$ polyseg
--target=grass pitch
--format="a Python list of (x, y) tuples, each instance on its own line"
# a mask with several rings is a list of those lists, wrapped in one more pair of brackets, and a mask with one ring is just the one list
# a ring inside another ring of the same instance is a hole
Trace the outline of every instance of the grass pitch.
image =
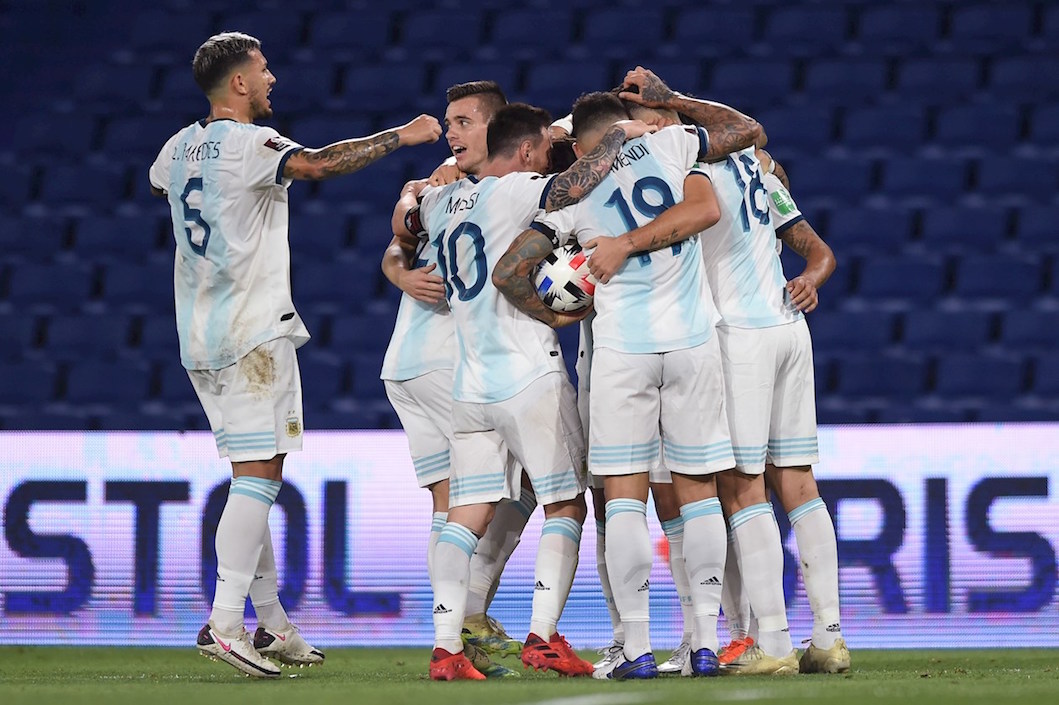
[[(665, 677), (653, 681), (624, 683), (564, 678), (525, 670), (519, 680), (435, 683), (426, 679), (428, 649), (330, 649), (324, 666), (290, 671), (276, 682), (245, 679), (231, 667), (199, 657), (193, 649), (0, 647), (0, 704), (59, 702), (154, 705), (184, 702), (242, 703), (270, 701), (290, 703), (360, 705), (630, 705), (655, 703), (673, 705), (727, 702), (867, 704), (1031, 703), (1059, 701), (1059, 650), (853, 651), (854, 672), (844, 675), (803, 675), (791, 677), (724, 677), (708, 679)], [(501, 662), (513, 667), (518, 663), (511, 657)], [(659, 662), (668, 654), (659, 651)]]

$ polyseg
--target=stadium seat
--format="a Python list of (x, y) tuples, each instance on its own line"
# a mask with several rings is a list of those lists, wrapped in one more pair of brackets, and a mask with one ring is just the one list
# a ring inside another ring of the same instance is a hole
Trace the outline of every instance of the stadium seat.
[(988, 312), (973, 310), (952, 311), (932, 309), (911, 310), (904, 314), (902, 344), (913, 352), (945, 352), (955, 350), (977, 350), (989, 340), (993, 317)]
[(949, 31), (949, 39), (955, 51), (982, 54), (991, 54), (1003, 50), (1012, 50), (1024, 42), (1030, 31), (1032, 19), (1032, 8), (1026, 3), (1001, 3), (979, 2), (977, 3), (961, 3), (953, 7)]
[(161, 119), (156, 115), (142, 116), (118, 115), (106, 121), (103, 133), (102, 152), (108, 155), (119, 155), (124, 159), (134, 158), (139, 162), (136, 178), (148, 182), (148, 169), (171, 135), (186, 125), (170, 119)]
[(360, 311), (375, 294), (380, 274), (378, 261), (344, 260), (333, 262), (302, 262), (294, 264), (292, 278), (293, 297), (299, 306), (316, 307), (320, 310), (320, 304), (327, 304), (333, 311), (348, 314)]
[(203, 40), (211, 35), (213, 30), (210, 13), (170, 11), (159, 9), (142, 8), (134, 13), (128, 39), (128, 44), (140, 51), (157, 51), (170, 52), (184, 63), (189, 62), (196, 46), (192, 46), (198, 37)]
[(313, 13), (310, 21), (309, 46), (320, 53), (321, 59), (325, 57), (332, 61), (346, 61), (376, 56), (390, 44), (392, 38), (393, 26), (393, 17), (388, 7), (376, 7), (359, 8), (355, 13), (345, 9)]
[(275, 95), (273, 99), (278, 109), (295, 113), (302, 112), (317, 111), (326, 107), (335, 101), (338, 83), (338, 69), (325, 60), (311, 63), (270, 64), (270, 68), (276, 79)]
[(726, 57), (734, 53), (742, 53), (754, 43), (756, 33), (754, 12), (752, 8), (741, 6), (736, 7), (711, 5), (688, 4), (678, 8), (672, 25), (673, 33), (672, 40), (658, 47), (659, 54), (671, 59), (680, 57), (695, 56)]
[(809, 323), (814, 349), (830, 352), (879, 352), (893, 344), (895, 314), (883, 311), (832, 311), (824, 316), (809, 316)]
[(923, 104), (945, 104), (965, 99), (976, 91), (979, 81), (979, 63), (973, 59), (950, 57), (907, 58), (899, 65), (895, 90), (895, 94), (902, 102), (919, 101)]
[(352, 376), (352, 384), (350, 393), (354, 400), (361, 402), (386, 399), (384, 384), (380, 378), (382, 359), (382, 352), (374, 353), (358, 353), (351, 356), (352, 364), (351, 372)]
[(344, 350), (337, 351), (341, 354), (326, 354), (315, 350), (309, 353), (299, 354), (299, 366), (303, 389), (303, 394), (306, 399), (322, 401), (335, 399), (348, 391), (346, 367), (343, 360), (348, 351)]
[(17, 361), (33, 352), (33, 348), (37, 347), (39, 323), (35, 316), (16, 311), (0, 312), (0, 361), (4, 364)]
[(575, 61), (548, 61), (534, 62), (528, 66), (524, 90), (526, 101), (546, 107), (553, 106), (571, 106), (576, 98), (587, 90), (605, 90), (610, 87), (612, 82), (609, 73), (602, 63)]
[(864, 52), (869, 54), (906, 55), (915, 50), (927, 48), (934, 44), (941, 31), (941, 15), (939, 6), (923, 3), (877, 3), (861, 10), (857, 24), (857, 41)]
[(376, 259), (381, 263), (382, 253), (392, 237), (391, 222), (391, 213), (375, 212), (370, 212), (356, 217), (353, 227), (354, 237), (354, 247), (359, 258)]
[[(432, 9), (424, 8), (405, 15), (402, 22), (398, 24), (398, 42), (410, 51), (416, 57), (436, 58), (445, 60), (467, 58), (471, 51), (484, 42), (484, 15), (472, 6), (456, 10), (450, 9)], [(438, 31), (446, 27), (453, 27), (455, 31)]]
[[(857, 106), (876, 98), (887, 89), (888, 70), (885, 60), (878, 58), (817, 59), (807, 64), (804, 91), (805, 95), (812, 104)], [(769, 126), (769, 134), (771, 140), (771, 126)]]
[(54, 316), (46, 321), (44, 328), (44, 348), (53, 359), (62, 360), (98, 359), (103, 360), (112, 360), (128, 349), (131, 336), (132, 325), (128, 316), (119, 314), (67, 315)]
[(393, 207), (408, 176), (405, 164), (398, 160), (383, 159), (358, 172), (320, 182), (316, 194), (316, 200), (327, 203), (332, 207), (349, 207), (353, 204), (365, 204), (372, 208), (378, 208), (380, 204), (385, 204), (384, 209), (391, 212)]
[[(497, 13), (493, 23), (486, 49), (490, 49), (489, 58), (513, 71), (515, 67), (510, 61), (502, 61), (509, 57), (534, 59), (542, 56), (559, 54), (566, 50), (573, 41), (572, 31), (575, 25), (572, 13), (565, 8), (551, 7), (544, 12), (537, 8), (527, 9), (505, 9)], [(458, 78), (457, 83), (478, 78)], [(502, 87), (515, 86), (511, 83), (500, 82)], [(439, 80), (438, 87), (443, 89), (447, 86)], [(490, 77), (487, 72), (480, 75)], [(443, 64), (442, 73), (447, 69)]]
[(415, 116), (407, 110), (418, 103), (427, 87), (427, 75), (425, 66), (419, 62), (394, 62), (356, 64), (347, 68), (342, 79), (342, 91), (339, 98), (349, 111), (366, 111), (382, 112), (402, 109), (403, 118), (394, 125), (402, 124)]
[(837, 393), (850, 398), (880, 397), (890, 400), (911, 400), (925, 389), (927, 367), (923, 359), (915, 357), (892, 355), (867, 354), (844, 357), (838, 366), (837, 377)]
[(879, 409), (876, 419), (879, 423), (896, 424), (927, 424), (950, 423), (962, 423), (969, 420), (967, 411), (957, 406), (948, 404), (936, 402), (932, 404), (916, 403), (902, 403), (888, 404)]
[(999, 299), (1005, 301), (1008, 305), (1024, 303), (1027, 299), (1042, 290), (1042, 274), (1039, 262), (1023, 255), (969, 255), (964, 257), (957, 263), (955, 287), (953, 293), (960, 297), (978, 299)]
[(934, 143), (944, 148), (970, 152), (987, 157), (992, 157), (994, 153), (1002, 153), (1011, 149), (1018, 138), (1020, 127), (1020, 116), (1014, 107), (1001, 105), (960, 105), (942, 110), (937, 117)]
[(140, 355), (148, 359), (173, 362), (179, 368), (179, 341), (174, 317), (157, 313), (156, 315), (145, 316), (139, 338), (139, 345)]
[(291, 16), (284, 7), (274, 7), (269, 9), (261, 9), (252, 11), (235, 8), (233, 12), (223, 14), (218, 25), (227, 28), (236, 28), (259, 39), (262, 44), (262, 53), (266, 56), (270, 63), (279, 62), (285, 59), (302, 44), (302, 23), (297, 15)]
[(140, 266), (114, 261), (106, 266), (103, 281), (103, 299), (108, 305), (132, 311), (159, 314), (166, 314), (174, 309), (174, 264), (170, 259), (160, 260), (152, 260)]
[(95, 116), (78, 112), (72, 113), (40, 113), (25, 115), (16, 121), (14, 127), (14, 145), (18, 153), (35, 161), (52, 158), (67, 158), (75, 157), (96, 150), (95, 135), (97, 128), (97, 120)]
[(42, 430), (67, 431), (94, 430), (93, 420), (88, 413), (78, 409), (62, 408), (50, 408), (46, 410), (40, 410), (34, 407), (22, 407), (4, 412), (0, 408), (0, 423), (4, 430), (15, 431), (38, 431)]
[(1003, 314), (1001, 327), (1000, 342), (1011, 350), (1059, 350), (1059, 325), (1055, 325), (1059, 317), (1059, 311), (1053, 310), (1022, 309), (1014, 308)]
[(907, 154), (919, 148), (926, 140), (927, 118), (925, 110), (921, 107), (913, 105), (898, 105), (894, 106), (876, 106), (857, 108), (849, 110), (840, 124), (843, 144), (853, 150), (859, 151), (878, 150), (890, 150), (898, 154)]
[(811, 199), (820, 199), (835, 205), (846, 205), (859, 202), (870, 194), (872, 182), (872, 165), (870, 161), (857, 157), (849, 158), (809, 157), (783, 165), (789, 177), (792, 195), (798, 203)]
[(1041, 76), (1050, 76), (1059, 75), (1059, 57), (1044, 55), (1024, 55), (1019, 54), (1011, 56), (998, 55), (989, 63), (987, 88), (988, 95), (1001, 100), (1016, 103), (1038, 103), (1059, 96), (1059, 88), (1053, 81), (1041, 80)]
[(171, 260), (172, 237), (170, 221), (151, 214), (136, 213), (129, 215), (103, 216), (84, 216), (76, 221), (73, 253), (85, 261), (97, 261), (120, 260), (125, 266), (142, 264), (155, 257)]
[(10, 177), (0, 181), (0, 204), (12, 214), (22, 211), (26, 204), (30, 199), (33, 182), (32, 170), (24, 166), (18, 166), (10, 169)]
[(1016, 220), (1017, 240), (1022, 251), (1029, 253), (1054, 253), (1059, 252), (1059, 224), (1054, 216), (1054, 210), (1051, 206), (1035, 205), (1030, 205), (1019, 209)]
[(290, 216), (289, 238), (292, 260), (305, 256), (331, 261), (349, 246), (349, 238), (348, 215), (339, 211), (327, 211), (318, 213), (302, 213)]
[(0, 215), (0, 261), (49, 263), (59, 258), (66, 252), (68, 221), (64, 218), (46, 215), (34, 216)]
[(986, 353), (971, 353), (957, 352), (941, 356), (937, 362), (934, 392), (942, 397), (951, 399), (969, 397), (977, 397), (991, 399), (1009, 399), (1019, 393), (1022, 388), (1024, 375), (1023, 364), (1020, 359), (1014, 356)]
[[(117, 114), (125, 110), (139, 110), (154, 95), (156, 68), (149, 63), (138, 63), (123, 65), (93, 63), (84, 67), (79, 78), (76, 82), (74, 93), (80, 103), (82, 111), (89, 108)], [(187, 80), (193, 84), (190, 71), (186, 64), (182, 64), (181, 69), (187, 76)]]
[(1059, 421), (1059, 405), (1008, 403), (1000, 402), (995, 404), (986, 404), (978, 411), (974, 420), (978, 422), (1039, 423)]
[(71, 312), (78, 310), (90, 298), (93, 288), (93, 276), (90, 268), (80, 263), (68, 264), (46, 264), (28, 263), (13, 267), (8, 282), (8, 292), (7, 301), (19, 310)]
[(369, 352), (381, 353), (385, 351), (394, 327), (396, 312), (388, 306), (375, 305), (363, 313), (351, 315), (337, 316), (332, 325), (330, 341), (329, 345), (334, 352), (343, 355), (349, 352)]
[(186, 369), (179, 363), (178, 352), (175, 348), (170, 351), (170, 358), (157, 366), (159, 370), (158, 375), (159, 385), (156, 399), (170, 409), (193, 409), (199, 405), (199, 401)]
[[(846, 204), (835, 206), (830, 212), (826, 231), (821, 234), (834, 249), (844, 254), (864, 253), (869, 254), (894, 254), (904, 246), (912, 234), (913, 223), (912, 210), (899, 207), (883, 208)], [(849, 265), (842, 262), (842, 268)]]
[[(640, 56), (651, 53), (664, 37), (665, 21), (661, 8), (650, 5), (635, 7), (612, 6), (594, 10), (586, 16), (580, 41), (593, 55), (619, 59), (628, 62), (629, 55)], [(633, 68), (632, 64), (625, 68)]]
[(124, 172), (109, 165), (87, 164), (56, 164), (46, 169), (41, 185), (40, 200), (48, 206), (58, 208), (69, 206), (78, 206), (91, 209), (93, 213), (109, 213), (124, 197), (126, 188)]
[(767, 13), (765, 17), (763, 40), (772, 50), (781, 55), (796, 56), (815, 56), (830, 53), (842, 46), (846, 40), (849, 22), (844, 8), (832, 5), (822, 6), (788, 6), (780, 5)]
[(129, 410), (147, 399), (150, 391), (150, 371), (147, 365), (130, 361), (110, 362), (90, 360), (82, 360), (71, 366), (66, 382), (64, 400), (70, 404), (77, 406), (112, 405), (119, 406)]
[(713, 64), (712, 77), (709, 84), (711, 98), (721, 101), (742, 109), (747, 105), (772, 104), (778, 97), (788, 95), (794, 88), (794, 67), (790, 61), (769, 59), (737, 59), (720, 59)]
[(54, 399), (57, 389), (57, 373), (55, 365), (49, 362), (22, 361), (0, 365), (0, 386), (3, 390), (0, 400), (0, 407), (28, 405), (38, 406)]
[(1056, 146), (1059, 142), (1059, 103), (1048, 103), (1040, 105), (1033, 109), (1030, 120), (1030, 128), (1028, 138), (1028, 142), (1036, 147), (1054, 152)]
[(992, 201), (1019, 205), (1046, 202), (1059, 188), (1059, 165), (1055, 160), (1039, 154), (1032, 156), (1014, 156), (1002, 154), (991, 156), (981, 161), (978, 171), (978, 191), (983, 197)]
[(878, 257), (865, 260), (860, 272), (858, 294), (871, 303), (886, 300), (909, 303), (916, 302), (921, 303), (937, 297), (943, 290), (945, 283), (945, 272), (942, 263), (935, 259), (928, 258)]
[(517, 66), (512, 62), (445, 62), (439, 68), (434, 80), (434, 88), (433, 93), (437, 95), (439, 105), (445, 103), (444, 96), (447, 89), (457, 84), (471, 81), (484, 80), (491, 80), (496, 81), (505, 93), (516, 88), (518, 75)]
[(309, 148), (319, 148), (341, 140), (366, 136), (373, 133), (371, 120), (361, 111), (320, 114), (311, 113), (292, 119), (286, 134), (291, 139)]
[(1004, 244), (1007, 234), (1008, 213), (999, 206), (984, 205), (963, 207), (951, 206), (941, 206), (924, 209), (922, 220), (922, 230), (920, 243), (927, 252), (966, 252), (973, 253), (994, 251)]
[(761, 112), (754, 116), (766, 129), (770, 144), (779, 145), (783, 155), (793, 152), (802, 154), (817, 155), (832, 143), (834, 128), (834, 119), (831, 109), (820, 106), (803, 106), (793, 107), (787, 106)]
[(956, 158), (920, 158), (903, 156), (889, 159), (884, 163), (882, 186), (879, 193), (884, 196), (927, 205), (934, 205), (954, 202), (967, 186), (967, 176), (966, 161)]
[(1049, 351), (1036, 357), (1033, 364), (1031, 377), (1032, 381), (1031, 390), (1036, 396), (1054, 400), (1059, 394), (1059, 354), (1054, 351)]

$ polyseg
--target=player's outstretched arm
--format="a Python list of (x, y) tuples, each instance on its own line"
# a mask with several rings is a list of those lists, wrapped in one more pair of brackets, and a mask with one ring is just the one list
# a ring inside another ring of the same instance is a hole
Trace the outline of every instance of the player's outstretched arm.
[(654, 251), (673, 245), (699, 233), (720, 220), (720, 211), (710, 179), (701, 174), (694, 173), (686, 177), (684, 185), (684, 199), (664, 211), (652, 221), (616, 238), (598, 237), (585, 243), (584, 249), (594, 248), (588, 259), (589, 271), (604, 285), (624, 264), (627, 258), (637, 253)]
[(355, 172), (401, 147), (435, 142), (441, 136), (441, 128), (436, 118), (428, 115), (422, 115), (400, 127), (378, 133), (364, 138), (341, 141), (319, 149), (306, 149), (293, 154), (286, 162), (283, 173), (285, 178), (304, 180), (321, 180)]
[(537, 319), (554, 328), (558, 328), (583, 319), (592, 310), (591, 306), (572, 314), (559, 313), (547, 307), (537, 294), (532, 278), (537, 266), (553, 249), (553, 244), (549, 238), (537, 230), (529, 229), (518, 236), (498, 262), (492, 274), (492, 281), (495, 287), (517, 308), (524, 313)]
[(624, 91), (619, 94), (621, 98), (650, 107), (672, 109), (686, 116), (697, 124), (707, 129), (710, 137), (710, 144), (705, 157), (705, 161), (715, 161), (730, 153), (755, 145), (763, 139), (763, 129), (756, 120), (726, 105), (712, 101), (688, 97), (669, 88), (656, 74), (638, 65), (625, 76), (624, 85), (638, 87), (638, 92)]
[(578, 159), (565, 171), (555, 177), (546, 198), (545, 209), (550, 212), (577, 203), (591, 192), (608, 174), (625, 141), (658, 129), (639, 120), (622, 120), (614, 124), (605, 134), (601, 141), (592, 151)]

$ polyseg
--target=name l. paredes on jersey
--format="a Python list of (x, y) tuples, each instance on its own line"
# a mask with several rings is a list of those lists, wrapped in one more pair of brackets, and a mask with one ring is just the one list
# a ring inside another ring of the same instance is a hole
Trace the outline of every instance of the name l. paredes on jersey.
[(189, 144), (183, 145), (183, 149), (179, 143), (174, 146), (172, 158), (173, 161), (196, 162), (219, 158), (221, 145), (221, 141), (208, 141), (198, 144)]

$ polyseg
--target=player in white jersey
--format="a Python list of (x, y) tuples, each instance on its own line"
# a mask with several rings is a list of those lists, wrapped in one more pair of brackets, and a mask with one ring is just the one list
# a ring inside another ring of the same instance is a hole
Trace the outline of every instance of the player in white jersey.
[[(572, 583), (585, 508), (580, 433), (573, 397), (554, 330), (512, 308), (497, 293), (490, 270), (512, 240), (541, 209), (553, 209), (576, 201), (604, 177), (626, 136), (641, 135), (647, 126), (628, 122), (612, 128), (598, 149), (552, 179), (539, 175), (547, 168), (550, 143), (546, 130), (551, 118), (542, 109), (513, 104), (498, 111), (488, 126), (489, 160), (477, 178), (471, 177), (445, 187), (425, 190), (419, 213), (438, 258), (456, 325), (458, 353), (455, 372), (453, 416), (454, 441), (449, 516), (435, 549), (435, 648), (431, 661), (432, 679), (475, 678), (475, 673), (458, 653), (460, 625), (465, 611), (469, 560), (499, 501), (516, 497), (522, 467), (530, 478), (546, 516), (538, 551), (530, 631), (522, 652), (523, 664), (571, 675), (588, 675), (592, 665), (579, 659), (555, 628)], [(555, 314), (552, 322), (559, 325), (577, 318)]]
[[(427, 179), (407, 183), (394, 210), (393, 228), (396, 233), (383, 258), (383, 270), (389, 280), (404, 292), (381, 372), (388, 396), (406, 433), (419, 485), (432, 491), (433, 511), (427, 557), (428, 573), (433, 576), (433, 551), (446, 520), (449, 504), (452, 384), (452, 371), (455, 357), (453, 320), (444, 297), (443, 280), (438, 276), (436, 250), (418, 239), (418, 195), (427, 184)], [(520, 655), (522, 643), (508, 636), (502, 625), (486, 613), (507, 561), (518, 544), (524, 527), (537, 504), (532, 489), (525, 483), (518, 501), (501, 503), (494, 518), (472, 557), (466, 620), (462, 629), (467, 654), (477, 669), (490, 678), (519, 676), (516, 672), (491, 661), (487, 654)], [(447, 90), (446, 134), (457, 168), (468, 174), (475, 175), (487, 159), (486, 128), (489, 118), (507, 102), (499, 85), (492, 81), (477, 81), (454, 85)], [(410, 208), (413, 216), (405, 222)]]
[[(528, 274), (549, 250), (573, 235), (601, 261), (594, 271), (601, 282), (595, 295), (589, 464), (592, 473), (604, 476), (607, 501), (606, 550), (607, 573), (624, 629), (623, 661), (609, 675), (613, 678), (648, 678), (657, 675), (649, 638), (648, 611), (649, 574), (652, 554), (645, 518), (649, 471), (658, 464), (660, 434), (685, 518), (685, 560), (697, 583), (691, 587), (697, 626), (692, 662), (696, 675), (711, 675), (717, 672), (715, 629), (724, 556), (724, 530), (712, 474), (733, 465), (723, 402), (723, 385), (714, 322), (696, 234), (715, 220), (707, 180), (689, 173), (696, 159), (714, 155), (706, 130), (672, 127), (627, 144), (608, 179), (581, 204), (538, 220), (510, 249), (508, 266), (519, 275), (505, 294), (534, 316), (541, 307), (530, 300)], [(578, 149), (589, 147), (598, 136), (598, 125), (627, 113), (614, 94), (599, 93), (581, 97), (572, 112)], [(750, 144), (760, 131), (754, 121), (726, 108), (726, 122)], [(651, 226), (655, 217), (670, 211), (682, 224), (664, 232)], [(626, 261), (632, 250), (651, 250), (638, 253)]]
[[(253, 677), (277, 678), (281, 672), (266, 656), (299, 666), (322, 662), (323, 654), (307, 644), (291, 624), (278, 599), (276, 567), (267, 517), (281, 487), (284, 454), (302, 448), (302, 400), (295, 349), (310, 338), (290, 299), (287, 188), (293, 179), (322, 179), (354, 172), (401, 146), (436, 141), (441, 134), (437, 119), (424, 115), (399, 128), (317, 149), (307, 149), (254, 122), (273, 114), (268, 97), (276, 80), (269, 70), (258, 39), (234, 31), (213, 36), (198, 49), (192, 62), (195, 79), (210, 101), (210, 116), (179, 131), (168, 140), (148, 172), (153, 193), (169, 197), (176, 242), (175, 284), (176, 316), (181, 358), (213, 430), (220, 455), (231, 459), (233, 476), (229, 496), (216, 529), (217, 587), (210, 619), (198, 635), (197, 646), (202, 654), (220, 659)], [(249, 593), (260, 621), (252, 642), (244, 628), (243, 614)]]

